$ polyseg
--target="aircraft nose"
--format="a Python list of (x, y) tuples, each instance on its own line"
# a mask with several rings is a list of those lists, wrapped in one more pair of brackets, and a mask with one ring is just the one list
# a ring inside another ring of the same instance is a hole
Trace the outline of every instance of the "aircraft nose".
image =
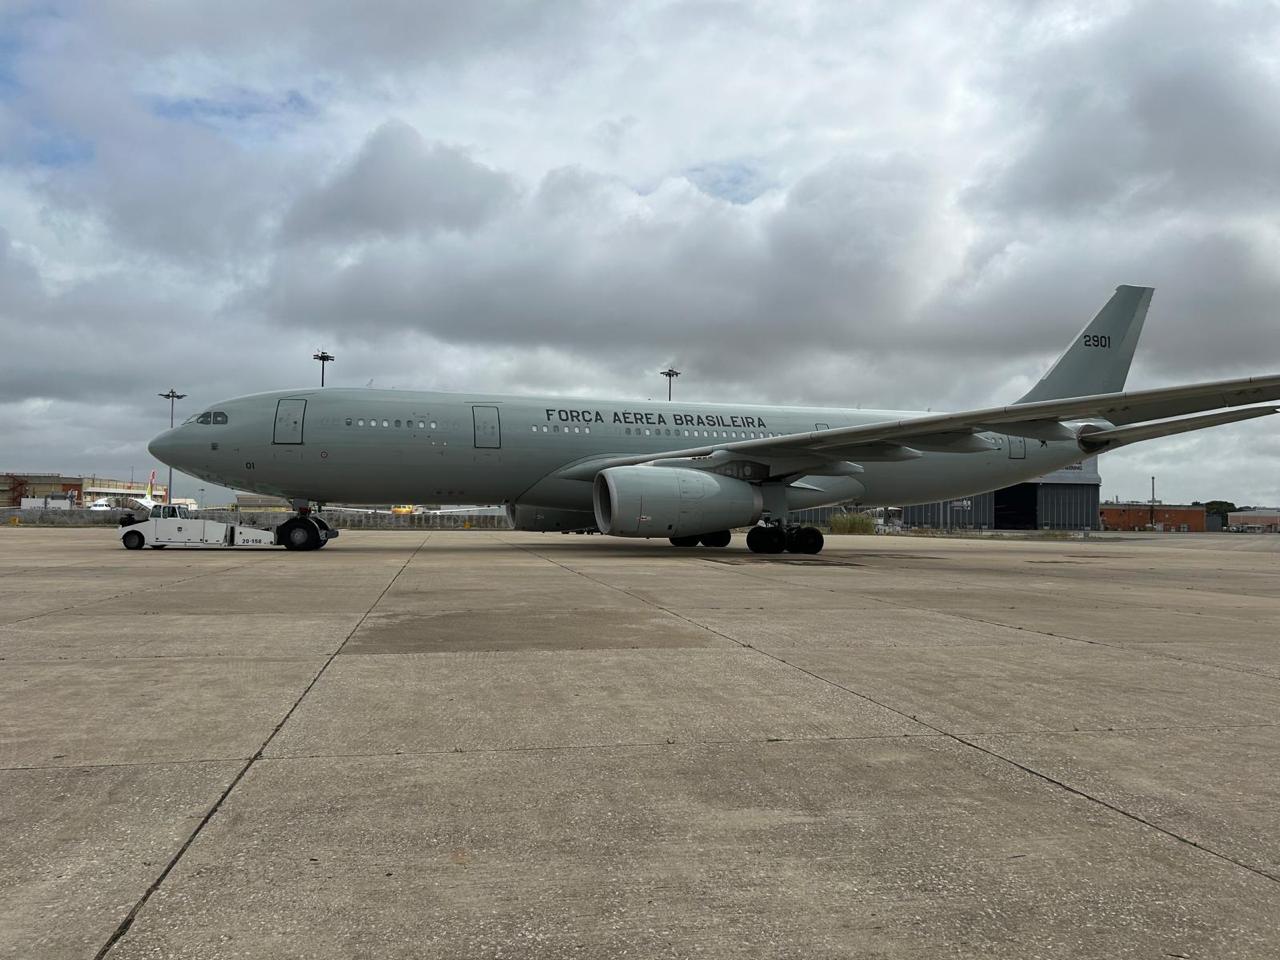
[(148, 445), (147, 450), (154, 458), (167, 465), (171, 465), (173, 457), (177, 450), (178, 445), (175, 438), (176, 428), (164, 432), (154, 438)]

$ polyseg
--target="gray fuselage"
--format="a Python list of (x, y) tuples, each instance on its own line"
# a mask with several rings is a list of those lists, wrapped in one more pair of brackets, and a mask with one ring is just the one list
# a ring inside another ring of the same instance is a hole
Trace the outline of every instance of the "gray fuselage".
[[(583, 511), (592, 510), (592, 483), (554, 476), (560, 468), (589, 459), (673, 451), (771, 435), (786, 435), (923, 416), (920, 412), (673, 402), (522, 397), (350, 388), (326, 388), (263, 393), (226, 400), (157, 437), (148, 447), (159, 460), (202, 479), (240, 489), (317, 502), (384, 503), (516, 503)], [(996, 449), (977, 453), (928, 452), (906, 461), (865, 462), (858, 476), (811, 476), (787, 490), (788, 505), (795, 508), (851, 501), (866, 505), (902, 505), (971, 495), (1043, 475), (1088, 457), (1074, 441), (1042, 442), (986, 432)]]

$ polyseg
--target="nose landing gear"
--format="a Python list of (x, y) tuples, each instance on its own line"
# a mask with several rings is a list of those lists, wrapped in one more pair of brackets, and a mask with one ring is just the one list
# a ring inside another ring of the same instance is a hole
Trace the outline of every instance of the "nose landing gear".
[(800, 554), (817, 555), (824, 547), (824, 536), (817, 528), (797, 526), (785, 527), (779, 523), (753, 527), (747, 535), (747, 546), (752, 552), (768, 554), (778, 554), (785, 551)]

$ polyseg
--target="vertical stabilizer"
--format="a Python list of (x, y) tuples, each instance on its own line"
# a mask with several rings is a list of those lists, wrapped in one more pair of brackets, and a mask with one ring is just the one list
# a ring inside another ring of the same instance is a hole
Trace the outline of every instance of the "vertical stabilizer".
[(1153, 288), (1122, 285), (1038, 383), (1017, 402), (1021, 403), (1095, 395), (1122, 391), (1124, 387), (1153, 293)]

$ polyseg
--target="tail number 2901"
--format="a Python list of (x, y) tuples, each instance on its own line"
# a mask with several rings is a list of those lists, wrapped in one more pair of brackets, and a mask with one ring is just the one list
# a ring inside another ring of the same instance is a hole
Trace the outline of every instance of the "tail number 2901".
[(1083, 345), (1086, 347), (1105, 348), (1110, 348), (1111, 344), (1111, 335), (1101, 335), (1085, 334), (1082, 338)]

